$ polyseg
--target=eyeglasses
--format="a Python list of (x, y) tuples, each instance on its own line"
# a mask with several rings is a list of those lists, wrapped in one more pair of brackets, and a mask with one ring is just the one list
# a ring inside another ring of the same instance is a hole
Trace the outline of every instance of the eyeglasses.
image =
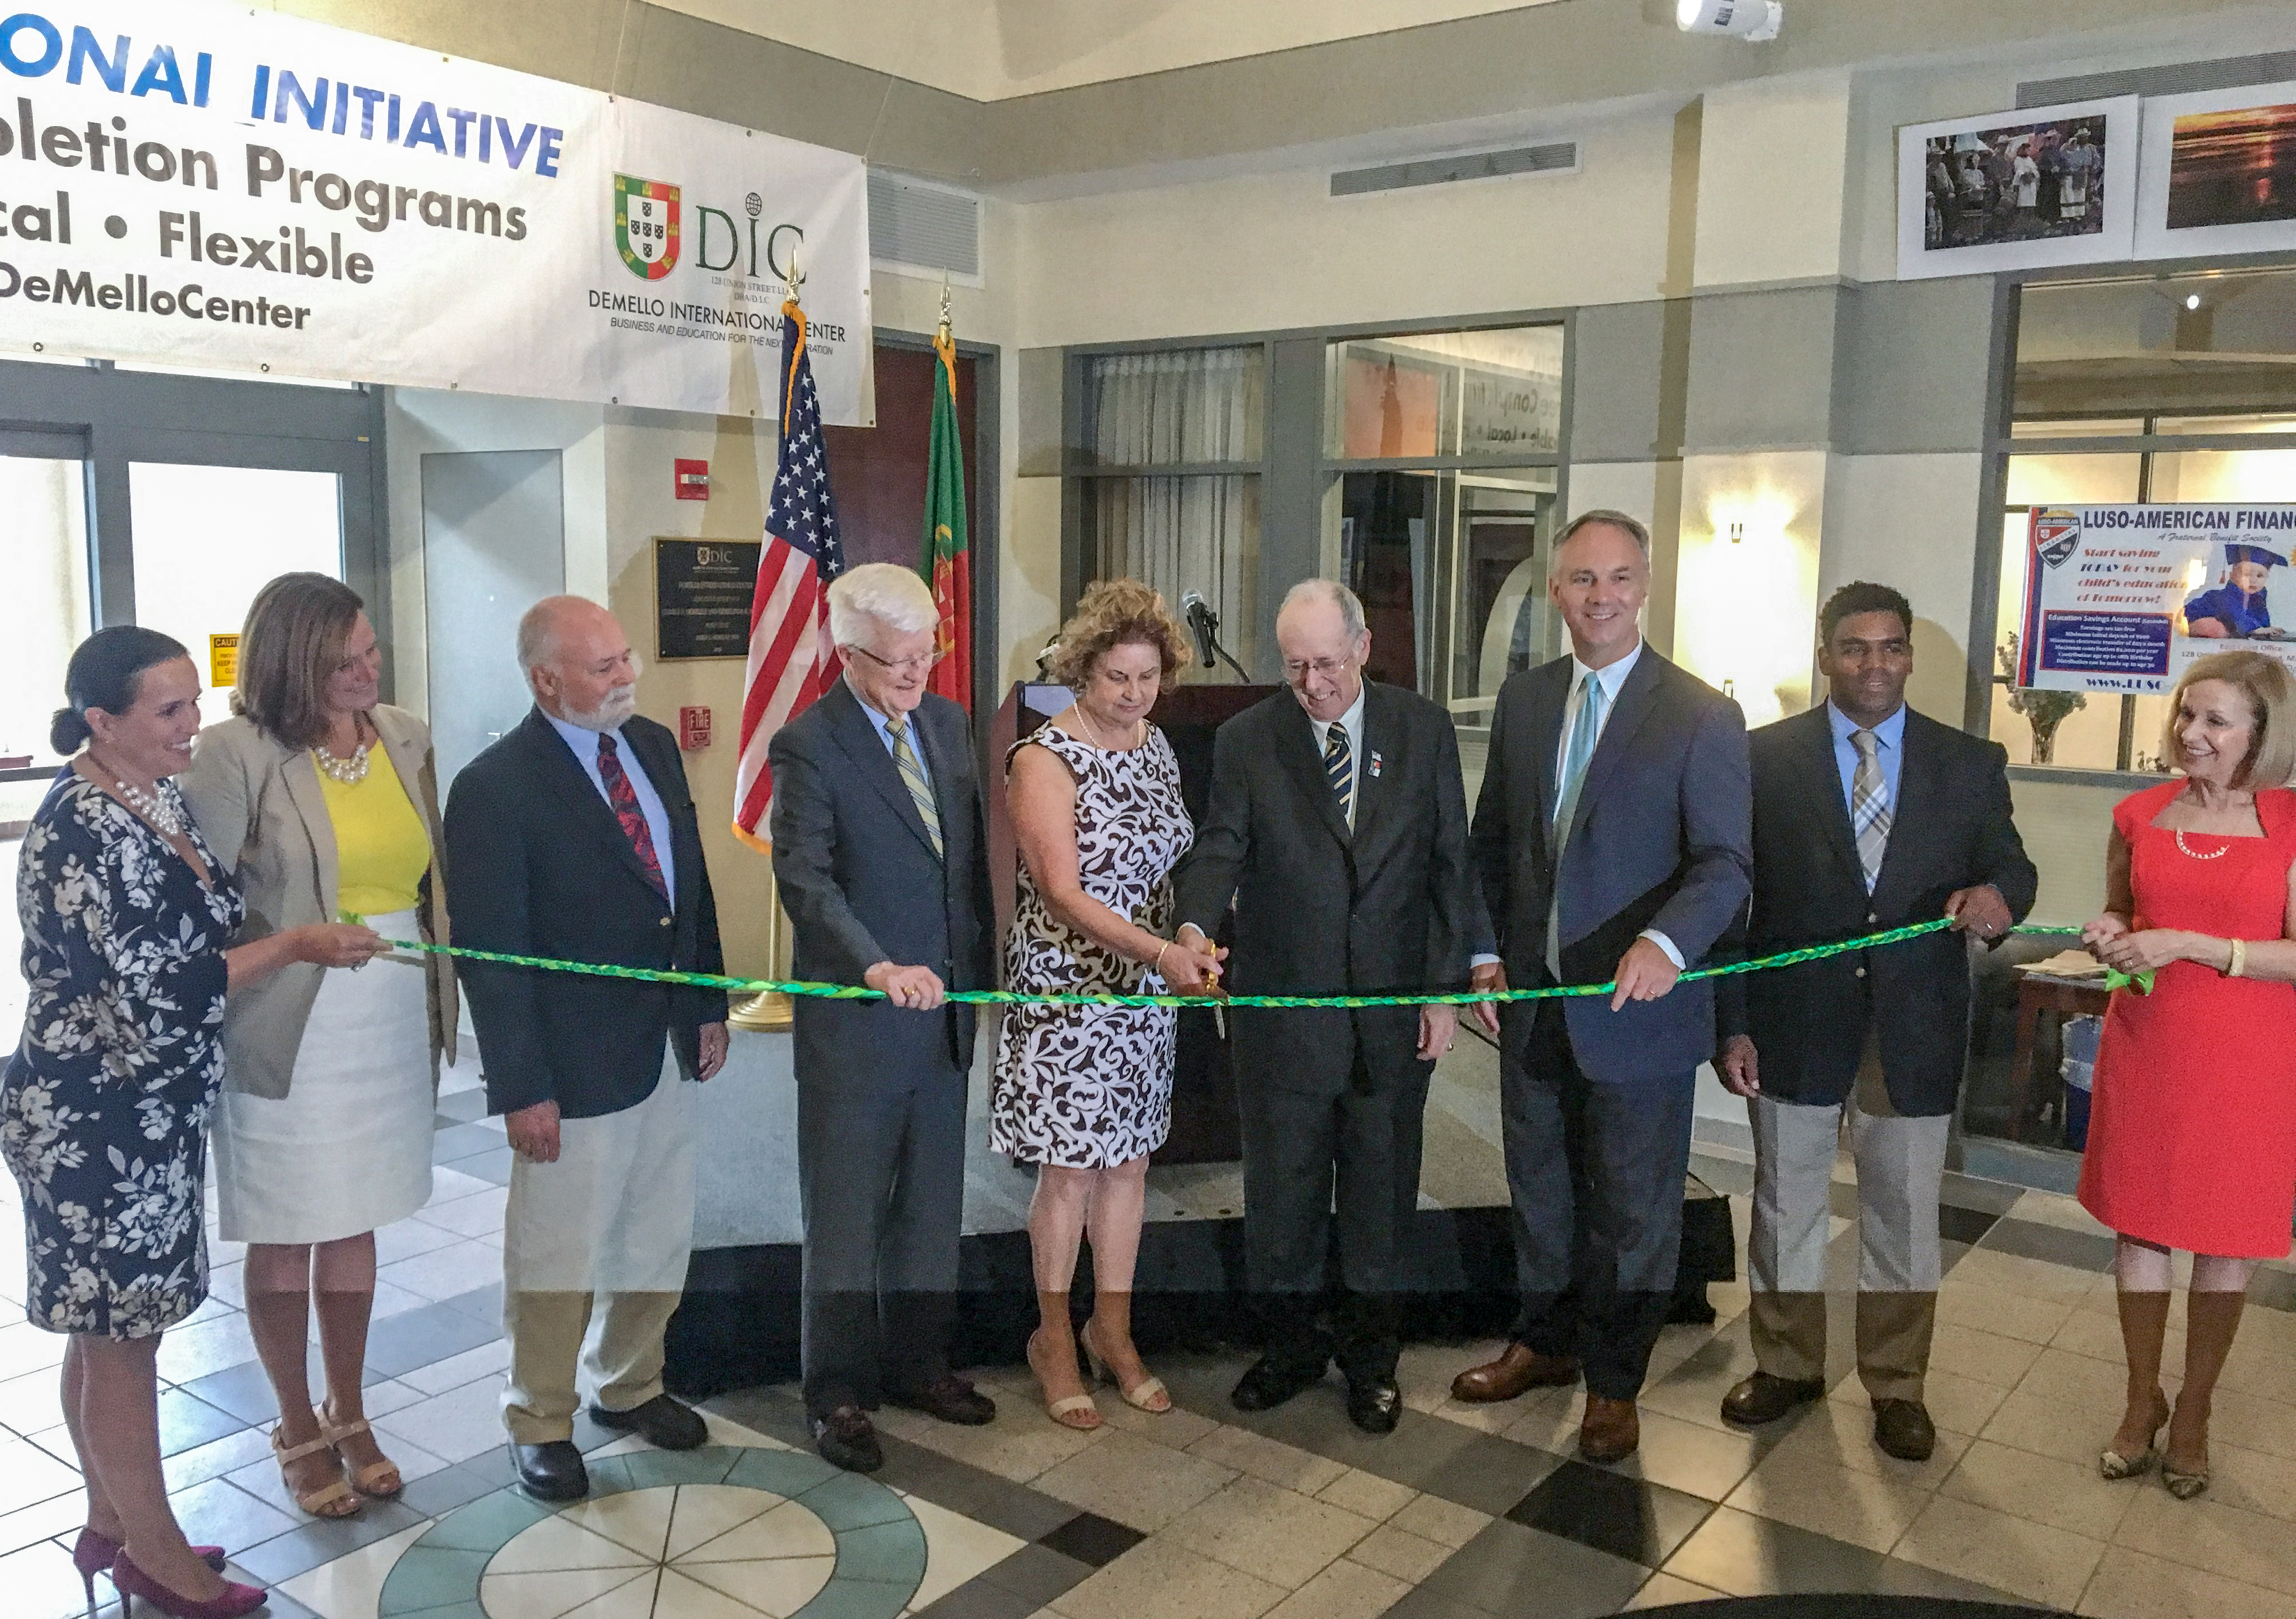
[(1338, 678), (1354, 666), (1352, 658), (1326, 658), (1307, 662), (1286, 660), (1282, 665), (1286, 682), (1296, 684), (1310, 672), (1327, 679)]
[(900, 673), (928, 671), (943, 661), (946, 654), (938, 650), (897, 661), (886, 659), (864, 647), (857, 645), (846, 645), (841, 649), (849, 653), (857, 653), (887, 670)]

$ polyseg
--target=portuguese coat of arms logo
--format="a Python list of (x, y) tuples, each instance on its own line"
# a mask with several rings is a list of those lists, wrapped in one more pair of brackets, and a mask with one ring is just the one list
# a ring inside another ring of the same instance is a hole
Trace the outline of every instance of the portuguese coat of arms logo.
[(615, 236), (620, 256), (633, 275), (655, 281), (666, 276), (677, 262), (680, 242), (680, 191), (676, 185), (618, 174), (615, 177)]
[(2079, 547), (2081, 527), (2079, 513), (2059, 509), (2044, 509), (2035, 512), (2032, 521), (2032, 545), (2041, 558), (2050, 568), (2058, 567), (2070, 559)]

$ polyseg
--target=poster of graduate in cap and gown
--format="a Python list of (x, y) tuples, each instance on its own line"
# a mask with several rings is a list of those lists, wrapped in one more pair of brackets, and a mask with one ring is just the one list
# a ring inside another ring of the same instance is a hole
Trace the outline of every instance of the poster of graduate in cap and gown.
[[(2296, 667), (2296, 639), (2273, 618), (2269, 590), (2275, 571), (2288, 566), (2296, 543), (2296, 505), (2203, 506), (2128, 505), (2040, 507), (2030, 514), (2025, 607), (2019, 637), (2017, 684), (2036, 688), (2139, 694), (2166, 693), (2191, 662), (2237, 642)], [(2296, 625), (2296, 596), (2290, 597), (2285, 616)]]

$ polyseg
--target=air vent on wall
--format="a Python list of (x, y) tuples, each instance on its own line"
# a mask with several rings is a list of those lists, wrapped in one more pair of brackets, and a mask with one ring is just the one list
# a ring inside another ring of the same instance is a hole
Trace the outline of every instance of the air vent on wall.
[(1334, 172), (1330, 177), (1330, 195), (1337, 197), (1472, 180), (1524, 175), (1573, 173), (1578, 169), (1578, 147), (1575, 141), (1562, 141), (1510, 149), (1414, 160), (1377, 167)]
[(2112, 72), (2028, 82), (2018, 86), (2016, 107), (2025, 109), (2127, 95), (2161, 96), (2296, 80), (2296, 50), (2197, 62), (2173, 63)]
[(892, 266), (939, 275), (942, 271), (969, 284), (980, 284), (980, 200), (967, 193), (873, 169), (867, 176), (871, 254), (874, 260)]

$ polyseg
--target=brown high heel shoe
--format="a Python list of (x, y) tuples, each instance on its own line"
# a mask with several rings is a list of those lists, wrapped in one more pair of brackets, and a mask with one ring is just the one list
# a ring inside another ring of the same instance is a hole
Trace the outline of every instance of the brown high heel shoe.
[(2124, 1456), (2108, 1446), (2099, 1455), (2099, 1469), (2102, 1477), (2109, 1481), (2119, 1481), (2138, 1476), (2151, 1470), (2161, 1459), (2158, 1435), (2169, 1419), (2169, 1409), (2165, 1395), (2156, 1389), (2154, 1393), (2158, 1415), (2152, 1425), (2144, 1448), (2135, 1456)]
[(348, 1457), (340, 1454), (342, 1441), (364, 1434), (372, 1435), (370, 1425), (364, 1419), (339, 1427), (331, 1422), (323, 1406), (313, 1409), (324, 1442), (336, 1451), (358, 1493), (374, 1500), (391, 1500), (402, 1493), (404, 1483), (397, 1466), (386, 1457), (363, 1467), (353, 1467)]

